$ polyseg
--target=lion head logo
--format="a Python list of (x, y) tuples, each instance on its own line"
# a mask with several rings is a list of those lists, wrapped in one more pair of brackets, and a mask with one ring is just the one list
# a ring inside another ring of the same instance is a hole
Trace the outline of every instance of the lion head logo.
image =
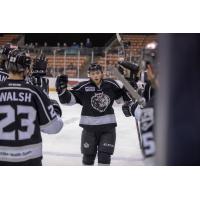
[(100, 112), (104, 112), (106, 110), (110, 103), (110, 99), (109, 96), (103, 93), (97, 93), (99, 94), (94, 94), (96, 95), (92, 96), (91, 100), (91, 104), (94, 109), (99, 111)]

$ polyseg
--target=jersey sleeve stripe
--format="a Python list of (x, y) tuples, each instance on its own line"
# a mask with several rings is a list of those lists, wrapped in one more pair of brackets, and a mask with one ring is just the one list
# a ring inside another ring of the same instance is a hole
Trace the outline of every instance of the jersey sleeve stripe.
[(120, 88), (118, 84), (108, 80), (103, 80), (106, 82), (108, 82), (114, 85), (119, 88)]

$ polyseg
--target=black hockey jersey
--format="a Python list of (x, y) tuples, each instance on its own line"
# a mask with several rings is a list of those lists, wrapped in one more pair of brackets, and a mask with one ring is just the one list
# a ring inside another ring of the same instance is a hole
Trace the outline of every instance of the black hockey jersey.
[(49, 79), (46, 77), (39, 76), (35, 76), (31, 75), (33, 76), (28, 76), (26, 77), (26, 81), (30, 84), (40, 87), (45, 94), (48, 95), (49, 95)]
[(59, 95), (60, 102), (63, 104), (74, 105), (72, 104), (78, 103), (82, 105), (82, 109), (80, 122), (80, 126), (87, 129), (97, 130), (97, 128), (101, 129), (108, 129), (117, 125), (115, 116), (114, 111), (112, 107), (115, 100), (119, 100), (122, 96), (124, 101), (130, 101), (130, 97), (126, 93), (124, 89), (120, 88), (116, 81), (109, 79), (103, 79), (99, 88), (91, 80), (82, 82), (75, 87), (70, 91), (66, 91)]
[(38, 158), (42, 157), (42, 146), (41, 129), (52, 123), (57, 117), (53, 107), (50, 102), (49, 98), (38, 88), (32, 85), (28, 84), (22, 80), (11, 80), (7, 79), (6, 81), (0, 84), (0, 161), (15, 162), (21, 162), (26, 161), (30, 159)]
[(143, 95), (144, 99), (145, 97), (146, 102), (147, 102), (154, 96), (155, 90), (151, 85), (150, 81), (147, 81), (145, 87), (145, 88)]

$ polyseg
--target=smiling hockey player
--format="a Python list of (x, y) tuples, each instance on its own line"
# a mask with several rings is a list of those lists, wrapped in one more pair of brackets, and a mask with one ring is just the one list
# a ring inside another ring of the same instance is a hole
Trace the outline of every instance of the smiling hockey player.
[(118, 84), (114, 80), (108, 79), (103, 79), (103, 70), (101, 66), (97, 64), (91, 64), (88, 69), (89, 80), (82, 82), (75, 87), (70, 91), (67, 90), (67, 85), (68, 79), (66, 75), (62, 75), (57, 78), (56, 84), (56, 88), (58, 93), (59, 99), (62, 104), (71, 105), (78, 103), (78, 104), (82, 105), (82, 109), (80, 122), (80, 126), (83, 128), (81, 142), (81, 151), (83, 155), (82, 161), (84, 165), (93, 165), (95, 160), (96, 154), (98, 154), (98, 165), (109, 165), (111, 161), (111, 156), (114, 151), (116, 136), (116, 132), (115, 128), (117, 125), (115, 116), (114, 111), (112, 107), (114, 100), (119, 100), (122, 96), (125, 102), (130, 100), (123, 88), (120, 88)]

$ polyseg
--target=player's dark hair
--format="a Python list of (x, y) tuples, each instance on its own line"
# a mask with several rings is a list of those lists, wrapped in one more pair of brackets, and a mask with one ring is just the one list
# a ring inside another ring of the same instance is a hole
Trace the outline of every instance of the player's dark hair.
[(98, 71), (98, 70), (102, 72), (103, 72), (103, 70), (102, 66), (96, 63), (91, 63), (89, 67), (88, 68), (88, 73), (90, 73), (92, 71)]

